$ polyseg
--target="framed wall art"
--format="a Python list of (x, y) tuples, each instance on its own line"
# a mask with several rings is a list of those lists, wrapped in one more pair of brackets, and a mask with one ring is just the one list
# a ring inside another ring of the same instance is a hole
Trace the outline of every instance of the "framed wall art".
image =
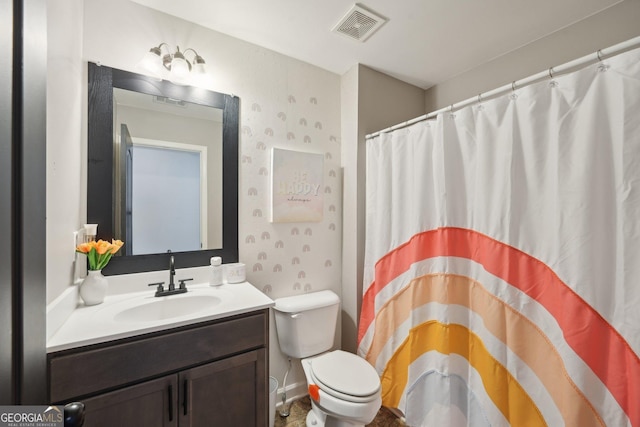
[(324, 156), (320, 154), (301, 152), (276, 148), (272, 148), (272, 155), (271, 217), (270, 221), (276, 223), (299, 222), (320, 222), (323, 218), (323, 192)]

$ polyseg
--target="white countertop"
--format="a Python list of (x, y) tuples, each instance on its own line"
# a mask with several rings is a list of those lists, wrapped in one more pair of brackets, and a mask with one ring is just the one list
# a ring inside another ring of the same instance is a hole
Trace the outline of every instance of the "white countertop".
[[(166, 330), (199, 322), (213, 320), (267, 308), (274, 305), (274, 301), (247, 282), (212, 287), (205, 283), (188, 285), (188, 293), (161, 297), (154, 297), (155, 290), (151, 289), (141, 292), (108, 295), (102, 304), (91, 306), (79, 304), (58, 330), (47, 341), (47, 353), (119, 339), (162, 330)], [(198, 296), (216, 296), (220, 302), (210, 307), (200, 307), (194, 312), (159, 320), (118, 320), (118, 314), (137, 306), (158, 302), (164, 299), (194, 298)]]

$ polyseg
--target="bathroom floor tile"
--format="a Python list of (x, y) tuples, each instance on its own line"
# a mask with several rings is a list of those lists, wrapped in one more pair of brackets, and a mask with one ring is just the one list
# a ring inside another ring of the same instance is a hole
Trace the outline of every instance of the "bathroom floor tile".
[[(291, 403), (290, 414), (287, 418), (280, 417), (277, 409), (276, 411), (274, 427), (305, 427), (306, 423), (306, 414), (311, 408), (311, 404), (308, 396), (304, 397)], [(394, 414), (386, 408), (382, 407), (373, 422), (367, 425), (367, 427), (404, 427), (407, 425)]]

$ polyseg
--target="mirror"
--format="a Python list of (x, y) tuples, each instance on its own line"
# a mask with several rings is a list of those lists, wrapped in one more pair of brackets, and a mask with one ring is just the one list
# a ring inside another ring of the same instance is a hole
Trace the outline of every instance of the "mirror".
[(114, 87), (114, 161), (113, 165), (114, 193), (114, 237), (125, 242), (121, 251), (126, 255), (187, 251), (222, 248), (222, 109), (122, 89)]
[(168, 269), (170, 254), (174, 254), (177, 268), (208, 265), (211, 256), (221, 256), (225, 263), (238, 261), (238, 130), (239, 98), (199, 88), (179, 85), (124, 71), (89, 63), (88, 110), (88, 179), (87, 222), (98, 224), (98, 237), (105, 239), (117, 238), (126, 242), (121, 256), (115, 256), (104, 270), (104, 274), (121, 274)]

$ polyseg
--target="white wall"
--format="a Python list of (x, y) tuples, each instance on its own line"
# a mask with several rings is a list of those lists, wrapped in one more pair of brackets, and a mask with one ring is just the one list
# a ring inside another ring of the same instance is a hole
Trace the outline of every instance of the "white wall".
[[(248, 266), (247, 279), (274, 299), (311, 290), (330, 289), (341, 293), (342, 189), (340, 163), (340, 77), (330, 72), (155, 11), (125, 0), (56, 0), (54, 13), (50, 14), (52, 44), (64, 49), (58, 61), (64, 66), (51, 68), (48, 85), (53, 91), (48, 102), (48, 117), (57, 124), (48, 133), (50, 155), (47, 209), (49, 242), (47, 254), (48, 272), (47, 286), (49, 303), (70, 286), (73, 254), (71, 233), (82, 224), (86, 215), (86, 124), (81, 119), (86, 113), (86, 61), (98, 62), (112, 67), (137, 72), (135, 65), (148, 49), (162, 42), (196, 49), (206, 60), (211, 78), (206, 88), (239, 96), (241, 101), (239, 208), (240, 259)], [(321, 153), (325, 156), (325, 204), (324, 221), (317, 223), (269, 224), (270, 147)], [(270, 361), (271, 373), (282, 381), (287, 361), (281, 356), (272, 324)], [(301, 370), (297, 367), (287, 381), (293, 383), (303, 381)], [(64, 175), (60, 175), (60, 163), (64, 168)]]
[(56, 3), (55, 7), (48, 3), (47, 12), (48, 61), (47, 72), (47, 203), (46, 207), (47, 229), (47, 304), (71, 284), (74, 254), (72, 233), (82, 225), (86, 216), (85, 196), (86, 190), (86, 168), (83, 170), (83, 163), (86, 159), (86, 148), (83, 144), (86, 89), (79, 83), (84, 80), (82, 57), (82, 40), (83, 0), (64, 0)]
[(341, 325), (342, 345), (343, 349), (354, 352), (356, 345), (358, 317), (358, 302), (357, 289), (362, 277), (359, 273), (362, 269), (362, 264), (359, 264), (359, 246), (358, 207), (359, 193), (363, 193), (364, 189), (359, 190), (358, 160), (358, 152), (361, 148), (359, 143), (358, 120), (358, 99), (359, 65), (355, 65), (341, 77), (341, 88), (342, 106), (341, 110), (342, 146), (343, 190), (344, 194), (343, 207), (342, 276), (342, 321)]

